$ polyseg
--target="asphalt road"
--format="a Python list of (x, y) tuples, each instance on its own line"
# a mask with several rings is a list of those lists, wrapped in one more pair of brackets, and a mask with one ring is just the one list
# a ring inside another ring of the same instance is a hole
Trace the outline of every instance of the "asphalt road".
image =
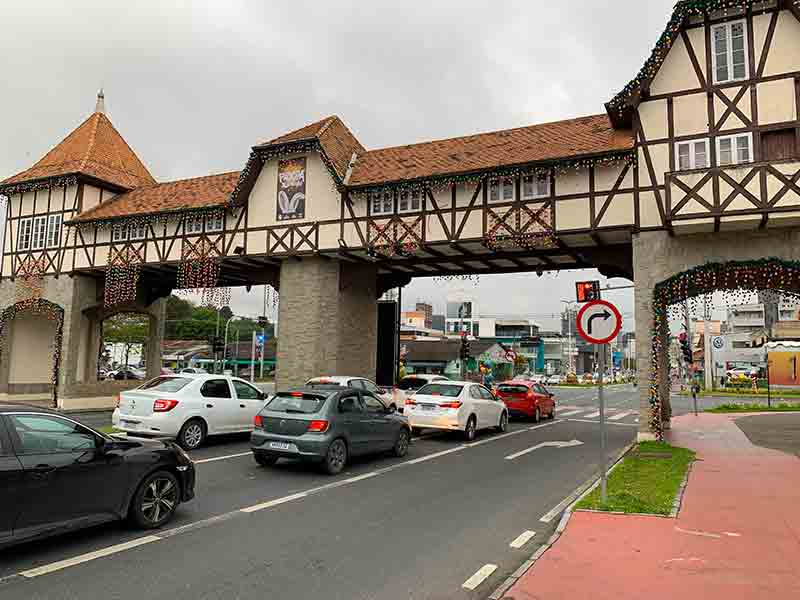
[[(7, 600), (112, 598), (116, 599), (284, 598), (369, 599), (418, 599), (485, 598), (525, 561), (550, 534), (557, 523), (564, 499), (596, 473), (599, 456), (599, 431), (594, 390), (556, 389), (559, 417), (555, 422), (514, 422), (506, 435), (483, 431), (474, 444), (465, 444), (457, 435), (429, 434), (415, 441), (404, 460), (382, 456), (359, 460), (333, 479), (305, 466), (282, 461), (274, 468), (258, 468), (249, 454), (246, 438), (227, 438), (194, 452), (198, 475), (197, 499), (182, 506), (170, 527), (149, 535), (116, 524), (0, 551), (0, 596)], [(635, 387), (608, 387), (609, 425), (609, 454), (616, 454), (635, 439), (638, 415)], [(569, 447), (535, 446), (549, 442), (574, 442)], [(475, 590), (462, 587), (471, 577)], [(483, 580), (476, 574), (492, 572)]]
[(741, 429), (753, 444), (800, 456), (800, 413), (783, 413), (740, 417), (735, 420), (736, 425)]

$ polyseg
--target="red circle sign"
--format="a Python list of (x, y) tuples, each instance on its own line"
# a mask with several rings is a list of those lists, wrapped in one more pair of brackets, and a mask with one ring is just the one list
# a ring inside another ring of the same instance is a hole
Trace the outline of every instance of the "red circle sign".
[[(604, 344), (608, 343), (618, 335), (621, 329), (622, 323), (622, 317), (618, 309), (612, 304), (603, 300), (598, 300), (585, 304), (580, 310), (577, 317), (577, 330), (581, 337), (590, 343), (599, 344)], [(593, 330), (593, 326), (596, 319), (604, 323), (612, 319), (610, 334), (607, 326), (602, 327), (603, 333), (600, 334)]]

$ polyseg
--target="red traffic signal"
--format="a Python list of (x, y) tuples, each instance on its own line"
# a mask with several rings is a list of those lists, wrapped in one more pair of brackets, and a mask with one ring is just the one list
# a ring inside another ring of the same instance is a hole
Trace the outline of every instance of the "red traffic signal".
[(576, 295), (578, 304), (600, 300), (600, 281), (585, 281), (576, 283)]

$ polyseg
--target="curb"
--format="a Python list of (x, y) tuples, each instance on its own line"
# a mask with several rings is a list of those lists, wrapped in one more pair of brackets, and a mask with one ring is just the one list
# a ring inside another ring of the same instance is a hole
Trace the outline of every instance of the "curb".
[[(502, 600), (506, 592), (524, 575), (532, 568), (535, 563), (545, 552), (551, 548), (564, 532), (573, 513), (573, 507), (600, 484), (600, 477), (593, 476), (573, 491), (567, 498), (572, 500), (564, 511), (554, 532), (547, 541), (543, 544), (511, 575), (489, 596), (489, 600)], [(609, 474), (614, 470), (628, 452), (635, 446), (637, 442), (632, 442), (622, 449), (617, 455), (608, 471)]]

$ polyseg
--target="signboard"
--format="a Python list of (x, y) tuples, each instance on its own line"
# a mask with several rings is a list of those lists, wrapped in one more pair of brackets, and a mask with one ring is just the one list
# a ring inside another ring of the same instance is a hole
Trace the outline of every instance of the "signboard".
[(725, 346), (725, 338), (720, 336), (718, 336), (713, 338), (712, 342), (713, 348), (717, 350), (721, 350), (726, 347)]
[(577, 329), (582, 338), (591, 344), (607, 344), (617, 336), (622, 326), (622, 316), (616, 307), (607, 301), (598, 300), (586, 304), (582, 307), (577, 316)]
[(280, 160), (278, 167), (278, 182), (277, 221), (305, 218), (306, 188), (306, 157)]

